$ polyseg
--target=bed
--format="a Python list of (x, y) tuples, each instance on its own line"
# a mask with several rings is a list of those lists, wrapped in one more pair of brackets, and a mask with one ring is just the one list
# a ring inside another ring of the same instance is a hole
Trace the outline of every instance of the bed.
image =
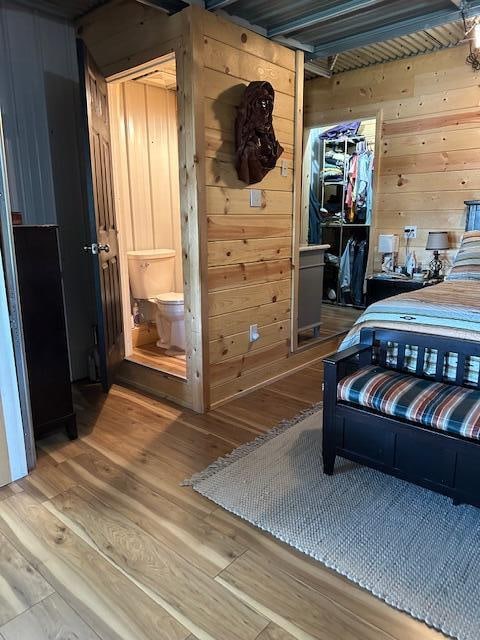
[[(431, 344), (426, 353), (424, 373), (431, 376), (435, 372), (436, 362), (435, 337), (439, 335), (456, 339), (466, 339), (480, 342), (480, 280), (470, 280), (452, 279), (424, 289), (398, 295), (373, 304), (358, 318), (354, 326), (347, 335), (340, 346), (340, 351), (358, 344), (362, 330), (368, 328), (386, 328), (394, 330), (413, 331), (431, 336)], [(477, 357), (468, 358), (466, 374), (467, 381), (475, 382), (478, 376), (480, 361)], [(416, 372), (416, 349), (407, 345), (405, 367), (410, 372)], [(453, 355), (446, 360), (446, 379), (453, 380), (457, 357)], [(394, 364), (398, 349), (392, 345), (387, 356), (389, 364)]]
[(453, 267), (446, 281), (424, 289), (402, 294), (371, 305), (358, 319), (335, 355), (325, 359), (325, 396), (323, 442), (324, 473), (333, 474), (336, 455), (405, 479), (449, 496), (458, 502), (466, 502), (480, 506), (480, 321), (480, 230), (465, 233)]

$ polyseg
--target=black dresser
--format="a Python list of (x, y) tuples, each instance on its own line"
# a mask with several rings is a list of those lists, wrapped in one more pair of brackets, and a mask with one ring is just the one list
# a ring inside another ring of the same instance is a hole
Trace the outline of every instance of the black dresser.
[(23, 226), (14, 226), (15, 249), (29, 385), (31, 407), (35, 440), (59, 428), (64, 428), (71, 439), (78, 437), (73, 406), (65, 315), (65, 310), (58, 238), (58, 228), (54, 226)]
[(431, 286), (438, 283), (438, 281), (430, 280), (425, 280), (419, 281), (412, 279), (378, 278), (370, 277), (367, 280), (367, 306), (379, 301), (396, 295), (421, 289), (427, 286)]

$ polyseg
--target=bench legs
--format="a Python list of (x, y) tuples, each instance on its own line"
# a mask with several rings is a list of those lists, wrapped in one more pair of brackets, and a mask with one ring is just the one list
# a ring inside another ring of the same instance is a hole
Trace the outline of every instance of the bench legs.
[(334, 451), (332, 452), (324, 450), (323, 453), (323, 470), (325, 474), (329, 475), (333, 475), (335, 460), (336, 456)]
[(337, 369), (335, 364), (329, 363), (324, 363), (325, 371), (324, 403), (323, 422), (322, 450), (323, 464), (323, 472), (328, 475), (333, 475), (336, 453), (335, 413), (337, 400), (336, 396), (337, 390)]

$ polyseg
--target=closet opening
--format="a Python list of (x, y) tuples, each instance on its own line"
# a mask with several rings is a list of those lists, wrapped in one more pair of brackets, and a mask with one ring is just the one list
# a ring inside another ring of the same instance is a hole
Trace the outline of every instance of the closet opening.
[(299, 219), (296, 290), (298, 323), (292, 341), (297, 348), (334, 337), (349, 330), (365, 307), (365, 280), (369, 265), (371, 230), (374, 223), (375, 167), (375, 154), (377, 142), (377, 116), (305, 129), (302, 186), (302, 203)]
[(126, 360), (183, 380), (187, 379), (184, 309), (184, 282), (182, 262), (182, 237), (180, 207), (179, 161), (176, 57), (174, 52), (108, 85), (115, 199), (118, 221), (122, 284), (122, 298)]

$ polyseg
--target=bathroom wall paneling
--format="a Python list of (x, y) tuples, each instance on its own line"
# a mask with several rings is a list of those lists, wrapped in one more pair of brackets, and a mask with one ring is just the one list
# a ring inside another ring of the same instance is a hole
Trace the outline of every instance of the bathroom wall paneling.
[[(201, 411), (206, 408), (203, 321), (206, 310), (202, 306), (202, 246), (207, 247), (202, 235), (202, 222), (199, 214), (201, 207), (197, 201), (205, 179), (198, 180), (204, 163), (198, 162), (201, 121), (198, 116), (194, 68), (195, 64), (195, 27), (188, 11), (169, 17), (154, 9), (129, 0), (122, 0), (114, 5), (108, 5), (90, 13), (78, 25), (82, 37), (112, 87), (112, 101), (118, 109), (122, 108), (120, 93), (114, 86), (156, 65), (162, 57), (174, 52), (176, 57), (178, 90), (178, 147), (180, 191), (180, 203), (182, 247), (181, 251), (184, 282), (187, 367), (187, 381), (183, 381), (158, 371), (150, 370), (134, 363), (124, 362), (120, 375), (123, 382)], [(124, 157), (119, 156), (116, 197), (127, 199), (125, 187), (128, 182), (128, 164)], [(128, 265), (122, 264), (123, 297), (129, 300)], [(133, 234), (127, 230), (120, 238), (124, 255), (129, 242), (134, 243)], [(116, 145), (127, 144), (120, 134), (116, 136)], [(127, 327), (132, 323), (129, 317)]]
[(117, 214), (121, 216), (127, 250), (173, 248), (176, 252), (175, 277), (174, 291), (183, 291), (181, 229), (180, 214), (176, 92), (137, 81), (128, 81), (110, 85), (109, 97), (115, 109), (112, 119), (117, 129), (124, 128), (116, 131), (117, 146), (115, 155), (122, 157), (121, 164), (122, 178), (128, 182), (121, 187), (123, 198), (118, 200)]

